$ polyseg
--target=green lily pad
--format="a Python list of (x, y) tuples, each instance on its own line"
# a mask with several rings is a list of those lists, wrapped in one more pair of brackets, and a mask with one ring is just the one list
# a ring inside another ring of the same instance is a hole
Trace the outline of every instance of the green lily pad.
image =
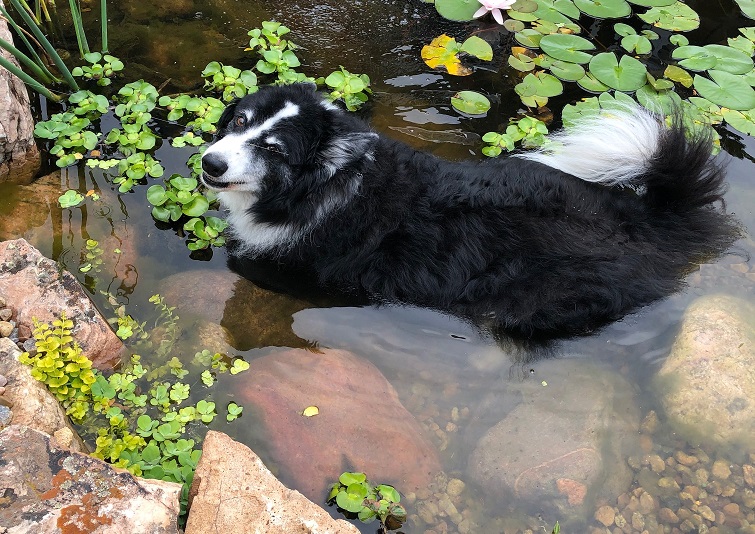
[(599, 19), (622, 18), (631, 14), (631, 8), (626, 0), (574, 0), (575, 5), (583, 12), (591, 16)]
[(461, 52), (471, 55), (479, 59), (488, 61), (493, 58), (493, 52), (489, 43), (477, 36), (471, 36), (465, 40), (461, 46)]
[(751, 19), (755, 19), (755, 0), (735, 0), (740, 9), (745, 16)]
[(699, 27), (700, 23), (699, 15), (693, 9), (682, 2), (678, 1), (673, 4), (667, 6), (657, 7), (653, 7), (643, 14), (637, 15), (643, 20), (648, 23), (660, 28), (673, 31), (690, 31)]
[(551, 63), (549, 67), (550, 72), (561, 80), (573, 82), (577, 81), (584, 77), (585, 71), (583, 67), (579, 64), (556, 60)]
[(559, 24), (567, 24), (572, 22), (580, 17), (580, 11), (571, 0), (538, 0), (538, 9), (533, 14), (538, 18), (547, 21)]
[(637, 34), (634, 28), (626, 24), (622, 23), (615, 23), (614, 26), (614, 31), (620, 36), (624, 37)]
[(608, 90), (610, 88), (599, 81), (591, 74), (588, 71), (583, 78), (577, 80), (577, 84), (583, 89), (589, 92), (596, 93), (601, 93)]
[(77, 191), (72, 189), (66, 191), (63, 195), (59, 196), (58, 200), (61, 208), (69, 208), (74, 207), (78, 205), (84, 201), (84, 196)]
[(752, 41), (742, 36), (738, 36), (734, 38), (728, 38), (727, 42), (729, 46), (745, 53), (748, 57), (752, 57), (753, 54), (755, 54), (755, 43)]
[(652, 112), (659, 113), (666, 115), (670, 114), (681, 105), (681, 97), (672, 90), (665, 90), (657, 91), (651, 84), (647, 84), (637, 90), (635, 94), (638, 102), (644, 107)]
[(746, 54), (740, 50), (727, 46), (715, 44), (704, 45), (704, 49), (716, 57), (718, 61), (715, 66), (716, 70), (722, 70), (734, 74), (745, 74), (749, 72), (753, 69), (753, 60)]
[(755, 135), (755, 109), (740, 111), (728, 109), (723, 112), (723, 117), (729, 125), (741, 132), (750, 135)]
[(607, 92), (603, 92), (598, 96), (588, 98), (573, 105), (569, 105), (565, 106), (562, 112), (562, 119), (564, 126), (569, 127), (576, 125), (582, 118), (592, 116), (598, 113), (602, 110), (614, 110), (625, 111), (628, 106), (636, 106), (636, 102), (628, 95), (621, 92), (616, 92), (614, 96)]
[(589, 69), (598, 81), (614, 89), (621, 91), (634, 91), (638, 89), (646, 83), (646, 77), (647, 69), (641, 62), (630, 56), (622, 56), (621, 60), (617, 60), (616, 56), (612, 51), (595, 55), (590, 62)]
[(436, 9), (441, 16), (452, 21), (469, 21), (473, 19), (473, 15), (480, 7), (480, 3), (476, 0), (436, 0), (435, 5)]
[(513, 54), (508, 57), (508, 62), (510, 66), (517, 70), (521, 72), (528, 72), (534, 69), (536, 66), (533, 60), (528, 56), (524, 54)]
[(621, 43), (622, 47), (630, 53), (636, 52), (639, 55), (646, 55), (651, 53), (652, 49), (652, 45), (649, 39), (642, 35), (630, 35), (622, 38)]
[(735, 75), (724, 71), (712, 70), (708, 72), (712, 80), (699, 75), (695, 75), (694, 80), (694, 87), (702, 97), (717, 105), (737, 110), (747, 110), (755, 108), (755, 91), (742, 76)]
[(678, 60), (680, 65), (690, 70), (701, 72), (715, 67), (718, 61), (717, 57), (713, 53), (712, 51), (700, 46), (681, 46), (673, 51), (672, 58)]
[(458, 111), (472, 115), (481, 115), (487, 112), (491, 106), (489, 99), (480, 93), (472, 91), (460, 91), (451, 98), (451, 104)]
[(687, 37), (683, 35), (677, 34), (673, 35), (669, 38), (670, 43), (675, 45), (676, 46), (685, 46), (689, 44), (689, 41)]
[(527, 29), (515, 34), (515, 38), (518, 43), (528, 48), (539, 48), (539, 44), (543, 36), (538, 32), (532, 29)]
[(530, 107), (537, 107), (545, 105), (550, 97), (560, 95), (563, 91), (563, 85), (559, 79), (552, 75), (544, 72), (539, 72), (536, 74), (528, 74), (523, 81), (515, 86), (515, 90), (524, 104)]
[(631, 3), (639, 6), (646, 7), (663, 7), (668, 6), (673, 4), (678, 0), (627, 0)]
[(505, 29), (512, 33), (516, 33), (521, 31), (526, 27), (522, 21), (510, 18), (504, 20), (504, 24), (503, 25)]
[(575, 35), (567, 34), (552, 34), (541, 37), (539, 44), (540, 48), (548, 55), (558, 60), (573, 63), (584, 64), (589, 62), (593, 56), (583, 50), (595, 50), (595, 45), (586, 39)]

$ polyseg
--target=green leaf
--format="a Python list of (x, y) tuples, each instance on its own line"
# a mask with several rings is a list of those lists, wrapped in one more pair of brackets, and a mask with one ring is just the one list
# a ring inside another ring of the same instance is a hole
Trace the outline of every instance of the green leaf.
[(468, 21), (472, 20), (474, 14), (480, 6), (480, 3), (476, 0), (435, 0), (435, 5), (436, 9), (440, 15), (449, 20), (456, 21)]
[(348, 493), (347, 491), (340, 491), (336, 496), (336, 503), (338, 507), (349, 512), (356, 513), (360, 512), (363, 507), (364, 497), (357, 494)]
[(61, 208), (70, 208), (74, 207), (78, 205), (84, 201), (84, 196), (75, 190), (68, 190), (58, 198), (59, 203)]
[(589, 69), (598, 81), (614, 89), (621, 91), (635, 91), (645, 84), (647, 69), (641, 62), (630, 56), (622, 56), (620, 62), (612, 51), (596, 55), (590, 62)]
[(663, 7), (668, 6), (673, 4), (678, 0), (627, 0), (633, 4), (644, 7)]
[(755, 108), (755, 91), (742, 76), (738, 76), (724, 71), (712, 70), (709, 73), (711, 80), (696, 74), (694, 78), (694, 87), (702, 97), (717, 105), (737, 110), (747, 110)]
[(353, 484), (366, 482), (366, 476), (364, 473), (348, 472), (343, 472), (339, 478), (339, 482), (345, 486), (349, 486)]
[(539, 72), (535, 74), (528, 74), (521, 83), (515, 86), (515, 90), (520, 96), (523, 103), (530, 107), (536, 107), (545, 105), (549, 97), (556, 96), (563, 92), (563, 85), (560, 80), (552, 75), (543, 72)]
[(669, 39), (670, 43), (675, 45), (676, 46), (685, 46), (689, 44), (689, 41), (686, 36), (678, 34), (674, 34), (676, 35), (672, 35)]
[(461, 52), (463, 52), (478, 58), (479, 59), (488, 61), (493, 58), (493, 52), (489, 43), (477, 36), (471, 36), (462, 43), (461, 48)]
[(740, 9), (745, 16), (751, 19), (755, 19), (755, 0), (735, 0)]
[(671, 114), (676, 109), (681, 108), (681, 98), (678, 94), (671, 90), (663, 90), (659, 91), (653, 88), (651, 84), (647, 84), (636, 91), (635, 95), (639, 103), (644, 107), (655, 113), (661, 112), (665, 115)]
[(472, 115), (480, 115), (485, 113), (490, 109), (491, 105), (489, 99), (480, 93), (472, 91), (460, 91), (451, 98), (451, 104), (458, 111)]
[(649, 39), (642, 35), (631, 35), (623, 38), (621, 42), (622, 47), (630, 53), (635, 52), (639, 55), (648, 55), (652, 50), (652, 45)]
[(727, 46), (714, 44), (709, 44), (703, 48), (713, 55), (718, 60), (715, 66), (716, 70), (722, 70), (734, 74), (745, 74), (749, 72), (753, 69), (753, 61), (750, 56), (740, 50)]
[(552, 74), (564, 81), (576, 81), (582, 79), (585, 74), (585, 70), (581, 65), (557, 60), (550, 65), (549, 69)]
[(755, 135), (755, 109), (744, 111), (739, 111), (728, 109), (723, 112), (723, 117), (729, 125), (730, 125), (741, 132), (748, 135)]
[(715, 67), (718, 61), (717, 57), (713, 53), (713, 51), (700, 46), (685, 45), (677, 48), (672, 52), (672, 58), (678, 60), (681, 66), (694, 71), (704, 71)]
[(574, 0), (574, 4), (583, 12), (591, 16), (599, 19), (618, 18), (622, 18), (628, 16), (631, 12), (631, 8), (625, 0)]
[(577, 20), (580, 16), (580, 11), (571, 0), (538, 0), (538, 8), (533, 14), (540, 19), (558, 24), (572, 24), (572, 19)]
[(673, 31), (688, 31), (696, 29), (700, 24), (700, 20), (697, 13), (684, 3), (678, 1), (671, 5), (662, 7), (653, 7), (645, 13), (637, 15), (644, 21), (660, 28)]
[(608, 90), (610, 88), (596, 79), (591, 73), (587, 72), (583, 78), (577, 80), (578, 85), (583, 89), (589, 92), (596, 93), (601, 93)]
[(515, 38), (518, 43), (525, 47), (530, 48), (538, 48), (543, 35), (535, 30), (527, 28), (515, 34)]
[(630, 26), (626, 24), (622, 23), (615, 23), (614, 26), (614, 30), (619, 36), (625, 37), (631, 35), (637, 35), (636, 31)]
[(552, 34), (543, 36), (539, 42), (540, 48), (547, 54), (555, 59), (572, 63), (584, 64), (589, 62), (594, 57), (583, 50), (595, 50), (595, 45), (586, 39), (572, 34)]

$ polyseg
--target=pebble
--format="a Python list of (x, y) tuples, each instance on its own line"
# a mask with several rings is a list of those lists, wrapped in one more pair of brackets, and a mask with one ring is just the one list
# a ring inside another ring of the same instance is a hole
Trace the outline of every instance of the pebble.
[(666, 466), (665, 462), (663, 460), (660, 456), (656, 455), (650, 455), (648, 458), (650, 466), (653, 471), (657, 473), (661, 473), (665, 470)]
[(616, 513), (614, 508), (608, 505), (604, 505), (599, 508), (595, 513), (595, 519), (599, 522), (608, 527), (614, 524)]
[(5, 321), (9, 321), (11, 318), (13, 314), (12, 310), (9, 308), (3, 308), (1, 309), (0, 310), (0, 320)]
[(9, 407), (0, 404), (0, 429), (7, 427), (11, 423), (13, 415)]
[(682, 451), (677, 451), (674, 455), (674, 459), (681, 464), (689, 467), (698, 463), (700, 461), (695, 456), (689, 455)]
[(453, 478), (449, 480), (447, 485), (446, 492), (449, 496), (454, 497), (458, 497), (463, 492), (465, 488), (465, 484), (462, 480)]
[(9, 337), (14, 329), (14, 325), (12, 323), (5, 321), (0, 321), (0, 337)]
[(675, 524), (679, 522), (680, 520), (678, 516), (674, 511), (669, 508), (661, 508), (659, 511), (658, 516), (662, 523)]
[(0, 374), (0, 387), (6, 386), (8, 382), (6, 377), (4, 375)]
[(755, 468), (751, 465), (745, 464), (743, 467), (743, 474), (744, 480), (747, 485), (751, 487), (755, 487)]
[(723, 480), (727, 480), (731, 474), (731, 471), (728, 462), (720, 459), (714, 462), (712, 469), (712, 473), (714, 477)]
[(659, 422), (658, 417), (655, 411), (651, 409), (642, 421), (640, 429), (642, 433), (650, 435), (654, 434), (658, 427)]

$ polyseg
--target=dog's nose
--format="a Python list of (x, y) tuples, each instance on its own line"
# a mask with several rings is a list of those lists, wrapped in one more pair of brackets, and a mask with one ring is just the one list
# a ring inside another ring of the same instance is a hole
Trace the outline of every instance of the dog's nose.
[(204, 154), (202, 158), (202, 168), (204, 172), (213, 177), (220, 177), (227, 171), (228, 165), (222, 157), (214, 153)]

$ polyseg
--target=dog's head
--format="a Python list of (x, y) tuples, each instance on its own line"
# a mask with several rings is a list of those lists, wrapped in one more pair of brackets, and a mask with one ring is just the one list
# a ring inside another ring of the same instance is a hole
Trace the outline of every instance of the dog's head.
[(286, 86), (272, 86), (266, 87), (229, 105), (219, 120), (217, 138), (202, 156), (203, 182), (209, 188), (224, 192), (249, 192), (259, 199), (267, 195), (286, 195), (297, 191), (306, 194), (306, 190), (324, 183), (340, 172), (356, 166), (371, 153), (377, 140), (377, 135), (370, 132), (365, 124), (351, 117), (316, 93), (313, 84), (295, 84)]

